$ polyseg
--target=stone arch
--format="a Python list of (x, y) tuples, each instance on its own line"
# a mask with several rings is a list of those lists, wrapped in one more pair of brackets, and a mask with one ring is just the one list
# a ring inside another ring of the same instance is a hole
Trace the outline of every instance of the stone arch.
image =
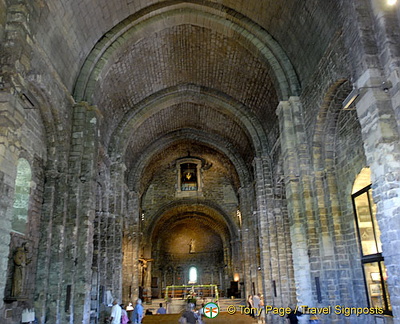
[(215, 135), (211, 136), (203, 132), (185, 129), (170, 133), (161, 140), (153, 143), (148, 148), (140, 157), (132, 167), (128, 177), (128, 186), (137, 192), (142, 192), (140, 179), (143, 175), (144, 170), (148, 165), (154, 154), (156, 154), (180, 139), (191, 139), (195, 140), (199, 143), (202, 143), (218, 151), (227, 156), (235, 168), (238, 175), (240, 185), (245, 186), (251, 182), (252, 176), (247, 168), (245, 163), (239, 156), (234, 147), (228, 147), (224, 146), (224, 140)]
[(109, 155), (111, 156), (125, 152), (127, 144), (132, 134), (132, 130), (137, 125), (153, 114), (173, 104), (182, 102), (199, 100), (208, 104), (212, 104), (214, 108), (221, 112), (228, 114), (238, 121), (248, 133), (254, 147), (255, 153), (258, 155), (268, 153), (268, 140), (262, 127), (256, 116), (247, 110), (242, 104), (227, 96), (213, 90), (193, 85), (182, 85), (170, 88), (155, 94), (144, 100), (133, 109), (128, 112), (121, 121), (112, 136), (109, 147)]
[(286, 54), (277, 42), (263, 28), (239, 13), (224, 6), (208, 2), (188, 1), (171, 1), (161, 4), (150, 6), (129, 17), (110, 30), (99, 41), (88, 56), (82, 67), (75, 86), (74, 95), (76, 101), (90, 101), (94, 86), (103, 67), (116, 50), (134, 34), (144, 36), (147, 32), (147, 28), (156, 29), (165, 28), (166, 17), (171, 25), (188, 23), (204, 27), (219, 26), (219, 30), (228, 34), (234, 33), (237, 39), (252, 48), (254, 53), (263, 57), (266, 63), (271, 66), (274, 73), (274, 80), (280, 100), (286, 100), (289, 96), (298, 95), (300, 87), (295, 71)]
[(341, 104), (346, 97), (351, 91), (351, 87), (347, 79), (340, 79), (333, 83), (327, 90), (317, 117), (315, 130), (313, 138), (314, 156), (319, 157), (313, 160), (315, 170), (321, 170), (327, 167), (329, 168), (333, 168), (334, 158), (334, 153), (335, 151), (333, 146), (335, 141), (334, 138), (336, 131), (337, 123), (339, 116)]
[[(314, 208), (316, 233), (312, 233), (314, 239), (320, 242), (320, 247), (310, 252), (318, 257), (320, 263), (325, 258), (339, 259), (340, 250), (349, 256), (347, 261), (343, 263), (342, 267), (354, 268), (350, 275), (355, 283), (359, 276), (358, 269), (352, 266), (353, 259), (359, 255), (354, 253), (355, 243), (353, 218), (350, 197), (352, 181), (365, 160), (355, 148), (352, 156), (343, 156), (344, 152), (348, 152), (349, 148), (346, 144), (349, 139), (361, 139), (361, 130), (358, 134), (356, 126), (360, 128), (355, 109), (342, 110), (342, 103), (353, 88), (347, 79), (339, 79), (332, 83), (326, 92), (316, 120), (315, 129), (313, 136), (313, 166), (315, 174), (314, 186), (316, 191)], [(323, 283), (320, 298), (333, 303), (342, 300), (350, 303), (355, 287), (347, 284), (347, 279), (336, 274), (335, 281), (340, 288), (333, 300), (329, 290)], [(322, 283), (327, 280), (323, 269), (319, 266), (313, 267), (314, 275), (319, 277)], [(346, 157), (354, 164), (350, 167), (344, 161)], [(353, 239), (349, 245), (349, 238), (353, 235)]]
[[(214, 276), (213, 281), (220, 282), (223, 287), (227, 284), (225, 276), (233, 277), (233, 272), (226, 262), (231, 264), (233, 256), (232, 249), (238, 249), (237, 244), (230, 244), (237, 239), (237, 225), (217, 204), (207, 200), (201, 201), (194, 199), (181, 199), (161, 207), (148, 222), (146, 228), (143, 228), (143, 238), (146, 243), (142, 248), (145, 253), (153, 258), (155, 267), (152, 276), (163, 278), (168, 272), (162, 263), (172, 264), (175, 269), (178, 265), (182, 270), (178, 277), (179, 284), (188, 284), (189, 267), (196, 266), (198, 273), (198, 284), (207, 284), (211, 283), (212, 274), (203, 270), (211, 267), (218, 273), (225, 273), (224, 277)], [(195, 239), (194, 248), (189, 243), (189, 239)]]
[[(196, 199), (180, 199), (182, 200), (174, 201), (165, 205), (156, 212), (151, 219), (143, 236), (149, 237), (153, 237), (156, 229), (156, 226), (160, 219), (168, 212), (172, 211), (177, 210), (183, 206), (188, 206), (189, 204), (192, 208), (190, 213), (196, 213), (197, 209), (205, 210), (209, 215), (214, 215), (214, 218), (218, 216), (218, 224), (223, 227), (225, 227), (224, 230), (232, 239), (237, 236), (237, 226), (234, 222), (219, 206), (212, 202), (204, 200), (200, 201)], [(204, 215), (204, 211), (200, 213)]]

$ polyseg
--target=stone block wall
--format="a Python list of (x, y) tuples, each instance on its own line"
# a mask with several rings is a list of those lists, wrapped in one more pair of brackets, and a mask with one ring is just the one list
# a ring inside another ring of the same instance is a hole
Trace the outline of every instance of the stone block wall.
[[(142, 205), (141, 207), (145, 215), (145, 222), (153, 217), (159, 210), (172, 201), (180, 200), (176, 197), (177, 187), (177, 173), (175, 166), (171, 166), (171, 167), (156, 174), (147, 191), (142, 198)], [(202, 171), (202, 180), (203, 184), (202, 193), (202, 198), (198, 198), (198, 199), (211, 202), (217, 204), (229, 215), (234, 219), (237, 210), (238, 202), (235, 193), (235, 191), (231, 184), (224, 175), (219, 172), (221, 171), (211, 167), (210, 169)]]

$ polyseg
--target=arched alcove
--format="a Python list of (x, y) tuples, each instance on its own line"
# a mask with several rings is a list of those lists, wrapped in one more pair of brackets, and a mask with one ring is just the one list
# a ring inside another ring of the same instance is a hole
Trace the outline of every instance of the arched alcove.
[(367, 301), (369, 307), (375, 307), (383, 313), (390, 315), (392, 314), (392, 310), (387, 282), (388, 276), (382, 253), (381, 233), (379, 227), (376, 216), (376, 205), (373, 200), (371, 182), (371, 173), (369, 168), (363, 168), (354, 181), (352, 195), (357, 233), (361, 255), (361, 261), (364, 277), (364, 282), (366, 290)]

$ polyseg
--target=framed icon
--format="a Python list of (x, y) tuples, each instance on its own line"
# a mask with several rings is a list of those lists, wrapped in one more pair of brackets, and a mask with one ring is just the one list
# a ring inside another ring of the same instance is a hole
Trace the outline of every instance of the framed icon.
[(375, 282), (379, 282), (381, 281), (381, 277), (379, 272), (371, 272), (370, 274), (371, 280)]
[(380, 296), (381, 294), (381, 285), (379, 284), (371, 284), (369, 285), (371, 297), (373, 297)]

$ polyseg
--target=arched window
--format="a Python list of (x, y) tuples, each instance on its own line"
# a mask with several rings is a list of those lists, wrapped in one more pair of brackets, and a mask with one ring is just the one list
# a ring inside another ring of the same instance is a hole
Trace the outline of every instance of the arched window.
[(21, 234), (25, 234), (26, 230), (26, 225), (28, 218), (28, 213), (30, 193), (31, 181), (31, 167), (26, 159), (20, 158), (17, 165), (17, 174), (15, 184), (15, 191), (13, 208), (12, 225), (12, 230)]
[(391, 314), (391, 307), (389, 294), (387, 284), (387, 273), (382, 252), (379, 227), (376, 218), (376, 206), (373, 201), (370, 177), (370, 170), (366, 167), (358, 176), (354, 184), (352, 198), (361, 253), (361, 260), (364, 273), (365, 283), (369, 303), (370, 307), (378, 307), (383, 309), (386, 314)]
[(190, 266), (189, 273), (189, 284), (196, 284), (197, 282), (197, 271), (196, 267), (192, 266), (191, 268)]

